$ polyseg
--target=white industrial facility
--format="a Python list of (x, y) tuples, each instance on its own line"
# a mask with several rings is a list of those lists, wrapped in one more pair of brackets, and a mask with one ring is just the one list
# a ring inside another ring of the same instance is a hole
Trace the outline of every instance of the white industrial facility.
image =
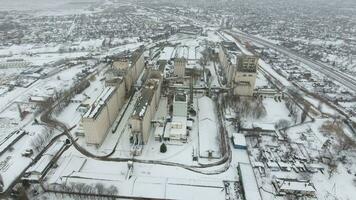
[(187, 108), (188, 104), (187, 100), (187, 96), (184, 92), (179, 92), (175, 94), (173, 101), (173, 112), (172, 121), (168, 123), (167, 122), (165, 134), (164, 135), (165, 139), (186, 141), (187, 139)]
[(149, 76), (144, 85), (139, 98), (136, 103), (134, 111), (130, 119), (131, 131), (134, 144), (138, 144), (139, 145), (147, 143), (150, 135), (151, 129), (151, 122), (153, 119), (157, 109), (160, 98), (162, 81), (162, 77), (161, 72), (153, 70), (149, 72)]
[(136, 82), (144, 67), (143, 53), (143, 49), (141, 48), (133, 52), (131, 56), (124, 55), (124, 56), (113, 62), (112, 69), (116, 70), (118, 76), (112, 75), (107, 77), (106, 86), (101, 94), (88, 110), (83, 116), (82, 121), (86, 142), (90, 144), (100, 145), (103, 141), (108, 131), (113, 124), (126, 100), (126, 98), (132, 89), (133, 82)]
[(221, 64), (224, 69), (226, 77), (227, 85), (233, 88), (233, 95), (246, 96), (253, 96), (254, 92), (257, 73), (258, 65), (258, 57), (251, 54), (246, 54), (246, 52), (242, 53), (236, 43), (232, 42), (223, 42), (220, 44), (219, 55), (219, 59)]

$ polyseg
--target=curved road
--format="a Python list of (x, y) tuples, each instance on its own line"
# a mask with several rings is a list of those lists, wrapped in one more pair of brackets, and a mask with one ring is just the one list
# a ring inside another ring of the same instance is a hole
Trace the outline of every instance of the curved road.
[(351, 77), (337, 69), (334, 69), (326, 64), (304, 57), (293, 51), (284, 47), (277, 45), (265, 40), (245, 33), (234, 31), (224, 31), (225, 33), (230, 35), (234, 37), (239, 37), (246, 40), (249, 40), (255, 43), (268, 47), (288, 56), (289, 57), (307, 65), (308, 66), (312, 69), (319, 72), (336, 81), (340, 83), (346, 87), (350, 89), (355, 93), (356, 93), (356, 79), (352, 77)]

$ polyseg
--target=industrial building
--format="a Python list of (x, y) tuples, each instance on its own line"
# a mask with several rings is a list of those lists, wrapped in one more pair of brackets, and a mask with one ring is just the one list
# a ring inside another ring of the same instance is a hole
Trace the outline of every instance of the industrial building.
[(178, 77), (179, 78), (184, 78), (185, 74), (185, 69), (187, 64), (187, 60), (186, 59), (182, 57), (183, 58), (175, 58), (174, 61), (174, 76)]
[(216, 107), (214, 101), (210, 98), (206, 96), (198, 98), (198, 109), (197, 114), (199, 141), (199, 153), (200, 157), (209, 158), (221, 158), (220, 146), (216, 138), (220, 137), (219, 136), (218, 117), (216, 113)]
[(179, 92), (175, 94), (173, 102), (173, 116), (176, 117), (180, 116), (181, 117), (187, 117), (187, 111), (188, 107), (187, 96), (186, 94), (182, 92)]
[(308, 180), (302, 180), (287, 178), (275, 178), (272, 182), (278, 194), (283, 195), (289, 194), (299, 196), (311, 196), (315, 197), (316, 189), (313, 183)]
[(239, 177), (242, 187), (242, 192), (245, 200), (262, 200), (258, 185), (255, 178), (253, 177), (255, 176), (254, 173), (252, 166), (248, 163), (243, 163), (239, 162), (238, 165), (238, 169), (237, 167), (240, 176)]
[(106, 75), (105, 87), (106, 86), (101, 94), (82, 117), (82, 123), (86, 141), (89, 144), (101, 145), (108, 131), (113, 124), (126, 100), (130, 93), (133, 85), (137, 80), (142, 72), (144, 67), (144, 63), (143, 48), (139, 48), (130, 55), (122, 55), (118, 58), (116, 58), (112, 65), (112, 71)]
[(135, 82), (136, 82), (143, 70), (145, 65), (144, 54), (143, 55), (144, 50), (143, 46), (135, 51), (130, 55), (126, 55), (126, 54), (122, 55), (118, 58), (113, 61), (112, 66), (112, 68), (116, 70), (118, 74), (122, 76), (124, 78), (126, 94), (130, 94), (130, 93)]
[(219, 60), (224, 70), (227, 84), (229, 86), (232, 84), (233, 76), (235, 69), (237, 65), (238, 58), (242, 53), (238, 47), (234, 42), (230, 42), (224, 41), (220, 43), (219, 48)]
[(240, 133), (233, 133), (232, 138), (232, 142), (235, 149), (247, 149), (247, 144), (246, 142), (245, 135)]
[(241, 55), (243, 56), (239, 57), (238, 64), (236, 70), (234, 74), (233, 85), (234, 91), (232, 92), (236, 95), (245, 96), (253, 96), (256, 81), (258, 64), (258, 57), (251, 55)]
[(162, 79), (162, 75), (160, 71), (155, 71), (153, 70), (149, 72), (148, 78), (145, 83), (142, 89), (141, 94), (137, 101), (132, 115), (130, 119), (130, 123), (132, 136), (132, 142), (139, 145), (147, 143), (150, 135), (151, 127), (151, 122), (156, 112), (159, 103), (161, 91)]
[(166, 129), (164, 136), (165, 139), (186, 141), (187, 139), (187, 115), (188, 103), (187, 96), (185, 93), (181, 92), (177, 92), (174, 97), (173, 102), (173, 114), (172, 121), (168, 123), (167, 122)]
[(251, 54), (246, 54), (242, 53), (236, 43), (232, 42), (223, 42), (220, 44), (219, 55), (219, 59), (222, 66), (225, 72), (227, 86), (232, 87), (234, 95), (245, 96), (253, 96), (254, 92), (256, 79), (257, 75), (258, 61), (258, 57)]
[(116, 87), (110, 86), (105, 88), (101, 94), (84, 115), (82, 119), (82, 122), (86, 140), (87, 144), (93, 144), (100, 145), (103, 141), (109, 128), (111, 127), (117, 117), (120, 110), (125, 101), (125, 84), (121, 83)]

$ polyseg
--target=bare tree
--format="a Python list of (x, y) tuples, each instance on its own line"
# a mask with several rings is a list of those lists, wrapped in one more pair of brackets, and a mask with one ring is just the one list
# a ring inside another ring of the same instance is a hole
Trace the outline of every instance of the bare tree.
[(303, 123), (306, 119), (310, 109), (310, 105), (305, 103), (304, 102), (304, 106), (303, 111), (301, 117), (301, 122)]
[(118, 194), (118, 190), (116, 186), (112, 185), (108, 188), (108, 194), (111, 195), (117, 195)]
[(290, 121), (289, 121), (285, 119), (280, 119), (277, 123), (276, 121), (275, 128), (278, 129), (283, 129), (288, 127), (289, 125), (290, 127)]
[(328, 171), (329, 177), (328, 176), (329, 180), (335, 173), (336, 171), (337, 173), (337, 164), (335, 162), (331, 162), (328, 166), (329, 167)]
[(103, 194), (104, 193), (104, 189), (105, 189), (103, 184), (101, 183), (97, 183), (96, 185), (95, 183), (95, 187), (96, 189), (98, 194)]

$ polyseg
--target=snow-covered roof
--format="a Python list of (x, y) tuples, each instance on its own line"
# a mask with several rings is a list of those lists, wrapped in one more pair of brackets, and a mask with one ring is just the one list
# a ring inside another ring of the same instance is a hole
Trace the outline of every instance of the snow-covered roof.
[(157, 88), (159, 84), (160, 79), (150, 79), (148, 80), (147, 80), (143, 89), (142, 88), (141, 94), (136, 103), (134, 111), (132, 116), (138, 118), (143, 118), (149, 105), (150, 104), (155, 92), (156, 92)]
[(219, 153), (219, 146), (217, 143), (216, 138), (218, 134), (218, 123), (217, 117), (215, 113), (215, 106), (213, 101), (208, 97), (205, 96), (198, 99), (198, 120), (199, 140), (200, 152), (201, 154), (205, 154), (209, 151), (215, 153)]
[(31, 102), (45, 102), (48, 98), (49, 97), (43, 96), (31, 96), (30, 99)]
[(314, 186), (311, 182), (306, 180), (288, 179), (280, 179), (278, 178), (274, 180), (279, 190), (288, 191), (295, 192), (293, 191), (302, 192), (315, 192), (316, 190)]
[(68, 176), (73, 174), (73, 172), (79, 172), (80, 170), (85, 164), (87, 160), (87, 158), (76, 156), (71, 155), (71, 156), (65, 158), (65, 160), (59, 164), (58, 170), (56, 170), (54, 174), (50, 177), (49, 182), (52, 183), (61, 183), (61, 178), (64, 177)]
[(111, 87), (106, 87), (99, 97), (97, 99), (93, 104), (86, 114), (82, 117), (87, 118), (94, 118), (99, 114), (101, 110), (110, 98), (115, 90), (117, 88), (109, 86)]
[(261, 197), (257, 183), (255, 179), (255, 175), (254, 174), (253, 169), (250, 164), (243, 163), (239, 163), (240, 175), (242, 180), (242, 184), (244, 192), (245, 198), (247, 200), (262, 200)]
[(170, 137), (177, 138), (184, 138), (184, 137), (186, 134), (186, 124), (187, 120), (186, 117), (180, 117), (174, 116), (170, 125), (170, 133), (169, 131)]
[(206, 96), (199, 98), (198, 101), (199, 110), (198, 114), (199, 120), (200, 121), (208, 120), (214, 123), (218, 121), (217, 120), (214, 112), (211, 111), (215, 108), (214, 102), (208, 97)]
[(160, 54), (159, 60), (169, 60), (173, 57), (174, 47), (165, 47)]
[(48, 166), (54, 156), (63, 146), (63, 142), (58, 142), (53, 145), (55, 146), (51, 146), (40, 159), (36, 164), (30, 167), (27, 171), (32, 173), (41, 174), (44, 172), (44, 171)]
[(233, 139), (234, 145), (245, 146), (247, 146), (246, 141), (244, 134), (238, 133), (233, 133)]
[(37, 165), (32, 166), (28, 171), (32, 172), (30, 173), (42, 174), (43, 172), (47, 167), (50, 161), (52, 160), (53, 156), (51, 155), (43, 155), (40, 159), (36, 164)]

